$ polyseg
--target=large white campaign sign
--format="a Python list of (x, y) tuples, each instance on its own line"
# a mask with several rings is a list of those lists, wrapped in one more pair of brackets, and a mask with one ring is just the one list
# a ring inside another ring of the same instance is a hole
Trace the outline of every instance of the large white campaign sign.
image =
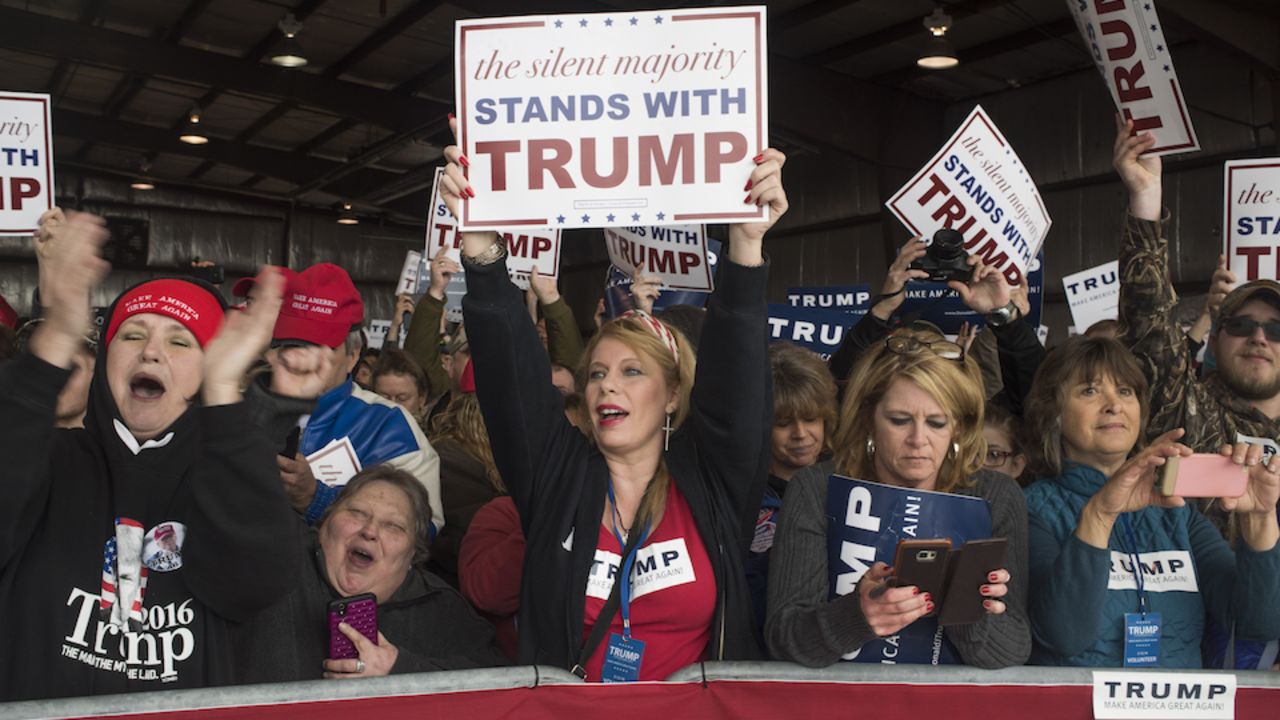
[(1093, 671), (1093, 717), (1099, 720), (1122, 720), (1139, 719), (1162, 720), (1230, 720), (1236, 717), (1237, 676), (1233, 673), (1143, 672), (1115, 671)]
[(1063, 284), (1075, 328), (1083, 332), (1097, 322), (1117, 318), (1119, 298), (1118, 261), (1113, 261), (1108, 263), (1063, 277)]
[(660, 278), (664, 289), (696, 291), (713, 291), (713, 282), (708, 259), (705, 225), (686, 226), (657, 226), (604, 229), (606, 244), (612, 264), (631, 277), (641, 274)]
[(1154, 0), (1067, 0), (1084, 39), (1119, 111), (1134, 124), (1135, 133), (1151, 132), (1157, 140), (1149, 154), (1166, 155), (1198, 150), (1199, 146), (1156, 9)]
[(1263, 158), (1226, 162), (1224, 174), (1224, 253), (1227, 257), (1230, 270), (1243, 282), (1261, 279), (1280, 279), (1280, 158)]
[(0, 235), (25, 235), (36, 231), (40, 216), (54, 205), (53, 152), (49, 95), (11, 92), (0, 92)]
[(1004, 274), (1010, 284), (1015, 286), (1028, 273), (1052, 222), (1039, 193), (1017, 154), (982, 108), (977, 106), (937, 154), (905, 185), (891, 197), (886, 206), (913, 234), (930, 238), (938, 228), (952, 228), (964, 235), (966, 252), (980, 255), (986, 264), (993, 265)]
[(477, 195), (464, 203), (462, 226), (470, 230), (512, 227), (606, 227), (765, 220), (769, 210), (744, 202), (744, 188), (768, 139), (765, 7), (761, 6), (531, 16), (457, 21), (455, 62), (459, 144), (470, 163), (465, 172)]
[[(535, 267), (541, 275), (554, 278), (558, 277), (561, 233), (558, 229), (525, 227), (516, 229), (499, 228), (498, 232), (505, 239), (508, 249), (507, 267), (513, 281), (523, 289), (527, 289), (530, 274)], [(457, 222), (449, 211), (440, 194), (440, 179), (444, 168), (437, 168), (433, 190), (433, 201), (427, 222), (425, 257), (429, 261), (443, 248), (449, 248), (448, 256), (456, 261), (460, 261), (461, 238)], [(424, 280), (430, 282), (429, 270)]]

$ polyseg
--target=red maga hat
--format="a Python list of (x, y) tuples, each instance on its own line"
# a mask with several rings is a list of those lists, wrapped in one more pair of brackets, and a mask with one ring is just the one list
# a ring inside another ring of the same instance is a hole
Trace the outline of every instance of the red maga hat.
[(283, 303), (273, 333), (273, 341), (298, 341), (335, 348), (342, 344), (352, 329), (363, 322), (364, 309), (361, 297), (346, 271), (332, 263), (320, 263), (298, 273), (286, 271), (286, 284)]

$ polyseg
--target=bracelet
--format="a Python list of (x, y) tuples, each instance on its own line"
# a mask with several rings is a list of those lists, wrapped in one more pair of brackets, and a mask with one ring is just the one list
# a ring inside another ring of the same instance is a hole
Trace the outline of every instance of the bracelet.
[(474, 265), (482, 266), (491, 264), (506, 256), (506, 247), (500, 236), (497, 241), (481, 252), (473, 256), (467, 256), (465, 260)]

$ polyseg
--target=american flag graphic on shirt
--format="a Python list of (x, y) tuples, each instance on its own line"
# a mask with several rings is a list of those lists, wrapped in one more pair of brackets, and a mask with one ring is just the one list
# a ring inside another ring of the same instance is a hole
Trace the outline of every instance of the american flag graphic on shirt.
[[(105, 542), (100, 601), (100, 613), (104, 620), (111, 620), (113, 624), (126, 625), (124, 613), (117, 611), (115, 607), (118, 601), (117, 593), (134, 596), (126, 618), (142, 625), (142, 606), (147, 583), (148, 569), (141, 565), (141, 547), (142, 525), (136, 521), (128, 518), (116, 518), (116, 534)], [(130, 557), (121, 561), (118, 539), (124, 537), (128, 544), (127, 551), (137, 555), (137, 559)], [(125, 570), (123, 581), (120, 573), (122, 564)], [(136, 590), (128, 586), (137, 583)]]

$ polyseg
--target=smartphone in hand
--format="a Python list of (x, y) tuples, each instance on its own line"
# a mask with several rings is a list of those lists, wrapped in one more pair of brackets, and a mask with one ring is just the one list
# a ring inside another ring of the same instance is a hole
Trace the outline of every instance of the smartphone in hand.
[(359, 595), (342, 598), (330, 602), (328, 608), (329, 644), (329, 659), (343, 659), (358, 658), (358, 653), (354, 643), (343, 634), (338, 626), (343, 622), (355, 629), (374, 644), (378, 645), (377, 604), (375, 595), (371, 593), (364, 593)]
[(980, 587), (989, 582), (989, 574), (993, 571), (1005, 567), (1005, 559), (1008, 543), (1007, 538), (994, 538), (982, 540), (969, 540), (962, 547), (951, 552), (951, 571), (947, 587), (947, 602), (939, 614), (939, 624), (943, 626), (966, 624), (979, 621), (987, 613), (982, 603), (986, 598), (980, 594)]
[(1233, 498), (1243, 496), (1248, 484), (1247, 468), (1220, 454), (1197, 453), (1186, 457), (1175, 456), (1167, 458), (1161, 472), (1159, 487), (1161, 495), (1200, 498), (1225, 497)]
[(917, 586), (921, 593), (930, 593), (935, 606), (935, 612), (942, 607), (946, 586), (948, 556), (951, 546), (950, 539), (907, 540), (899, 541), (896, 549), (894, 566), (895, 584), (899, 586)]

